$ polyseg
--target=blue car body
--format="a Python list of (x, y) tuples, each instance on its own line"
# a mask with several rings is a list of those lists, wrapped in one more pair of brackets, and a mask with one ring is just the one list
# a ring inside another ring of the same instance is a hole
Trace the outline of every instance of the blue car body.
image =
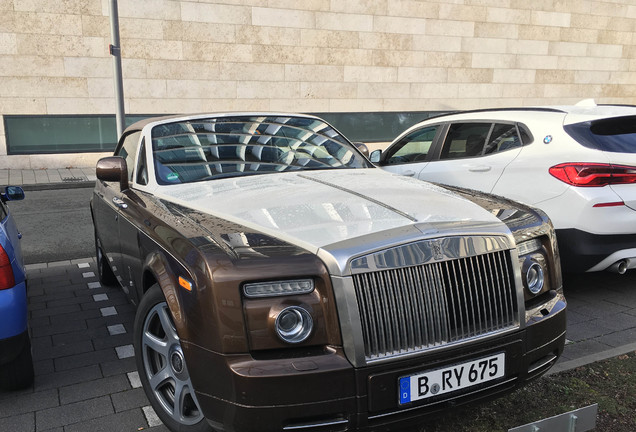
[(21, 388), (31, 384), (33, 377), (31, 350), (27, 321), (28, 317), (27, 286), (27, 279), (20, 244), (20, 236), (15, 221), (11, 215), (5, 202), (14, 199), (21, 199), (25, 196), (20, 188), (11, 188), (14, 193), (4, 192), (0, 203), (0, 215), (2, 219), (0, 223), (0, 388), (9, 389)]

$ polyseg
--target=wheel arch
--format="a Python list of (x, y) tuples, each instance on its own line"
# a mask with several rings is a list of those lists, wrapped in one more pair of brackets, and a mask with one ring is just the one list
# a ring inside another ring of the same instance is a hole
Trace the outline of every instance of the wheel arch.
[(141, 283), (139, 295), (140, 300), (153, 285), (157, 284), (163, 293), (175, 324), (177, 332), (180, 336), (186, 333), (186, 327), (184, 310), (179, 292), (179, 272), (186, 276), (190, 273), (186, 267), (173, 258), (164, 253), (157, 251), (147, 256), (144, 263)]

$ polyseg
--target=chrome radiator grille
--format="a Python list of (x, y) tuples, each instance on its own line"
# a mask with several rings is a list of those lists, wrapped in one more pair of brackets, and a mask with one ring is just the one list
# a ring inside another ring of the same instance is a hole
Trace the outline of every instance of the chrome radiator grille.
[(509, 251), (498, 251), (481, 255), (415, 266), (357, 274), (353, 275), (364, 339), (366, 359), (370, 360), (414, 352), (468, 339), (514, 327), (518, 321), (518, 306)]

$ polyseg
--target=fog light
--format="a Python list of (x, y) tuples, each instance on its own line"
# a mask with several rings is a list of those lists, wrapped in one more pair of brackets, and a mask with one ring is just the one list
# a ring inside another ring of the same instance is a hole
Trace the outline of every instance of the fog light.
[(545, 280), (544, 276), (544, 272), (542, 267), (539, 263), (535, 262), (531, 262), (531, 263), (525, 272), (525, 282), (528, 289), (532, 294), (537, 294), (543, 289)]
[(292, 306), (284, 309), (277, 316), (275, 324), (276, 331), (279, 337), (284, 341), (288, 343), (299, 343), (307, 339), (311, 334), (313, 327), (313, 321), (310, 314), (303, 308), (296, 306)]

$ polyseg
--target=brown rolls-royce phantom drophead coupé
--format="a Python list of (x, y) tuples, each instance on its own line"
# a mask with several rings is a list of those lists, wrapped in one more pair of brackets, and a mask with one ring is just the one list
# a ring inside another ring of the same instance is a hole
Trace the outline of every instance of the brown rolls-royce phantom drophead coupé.
[(500, 396), (543, 374), (561, 355), (565, 341), (566, 309), (554, 229), (544, 213), (519, 203), (465, 189), (447, 188), (376, 169), (359, 149), (323, 120), (306, 115), (267, 113), (229, 113), (146, 119), (127, 128), (113, 155), (97, 162), (97, 180), (91, 204), (100, 280), (105, 284), (120, 285), (137, 307), (134, 334), (135, 355), (143, 387), (157, 415), (173, 431), (315, 431), (386, 430), (421, 421), (424, 416), (468, 402)]

